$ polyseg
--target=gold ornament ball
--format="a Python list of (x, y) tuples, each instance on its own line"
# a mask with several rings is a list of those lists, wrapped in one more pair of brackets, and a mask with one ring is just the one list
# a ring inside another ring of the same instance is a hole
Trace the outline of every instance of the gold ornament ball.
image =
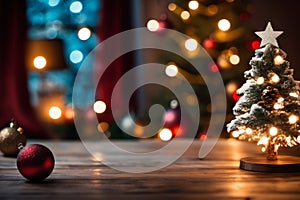
[(23, 135), (23, 130), (21, 127), (17, 127), (15, 123), (11, 122), (10, 127), (7, 127), (1, 130), (0, 135), (0, 149), (2, 153), (6, 156), (16, 156), (19, 150), (18, 148), (21, 143), (24, 147), (26, 144), (26, 138), (24, 134)]

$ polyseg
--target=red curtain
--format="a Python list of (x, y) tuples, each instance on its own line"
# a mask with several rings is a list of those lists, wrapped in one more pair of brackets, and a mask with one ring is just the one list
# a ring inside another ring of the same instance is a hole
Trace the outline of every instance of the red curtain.
[[(100, 25), (98, 28), (97, 33), (101, 42), (108, 38), (118, 33), (134, 28), (132, 24), (132, 0), (113, 0), (102, 0), (102, 7), (100, 17)], [(112, 92), (117, 81), (123, 74), (134, 66), (134, 52), (123, 55), (115, 60), (107, 69), (104, 73), (98, 84), (96, 95), (96, 100), (101, 100), (105, 102), (107, 106), (106, 112), (98, 116), (99, 121), (113, 122), (113, 119), (110, 107), (111, 103), (111, 98)], [(118, 105), (122, 107), (122, 93), (127, 91), (123, 91), (119, 88), (117, 92), (119, 101)], [(99, 64), (97, 64), (96, 68), (101, 68), (101, 59)], [(118, 46), (113, 47), (118, 51)], [(119, 45), (122, 45), (121, 40)]]
[(30, 138), (46, 138), (46, 136), (42, 130), (42, 128), (37, 121), (30, 103), (29, 94), (27, 86), (27, 76), (24, 59), (25, 44), (27, 27), (26, 20), (26, 0), (12, 0), (8, 1), (0, 1), (0, 17), (1, 21), (0, 42), (0, 90), (1, 94), (0, 101), (0, 128), (6, 127), (13, 117), (25, 131), (26, 136)]

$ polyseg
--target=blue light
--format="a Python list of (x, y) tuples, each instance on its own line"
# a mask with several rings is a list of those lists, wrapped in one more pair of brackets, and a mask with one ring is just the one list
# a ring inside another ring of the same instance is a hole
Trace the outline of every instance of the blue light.
[(60, 0), (49, 0), (48, 3), (49, 6), (53, 7), (57, 6), (60, 2)]
[(78, 13), (82, 11), (83, 7), (82, 3), (79, 1), (74, 1), (70, 6), (70, 11), (74, 13)]
[(71, 62), (76, 63), (74, 64), (81, 62), (83, 60), (83, 56), (82, 52), (78, 50), (75, 50), (71, 52), (70, 57)]

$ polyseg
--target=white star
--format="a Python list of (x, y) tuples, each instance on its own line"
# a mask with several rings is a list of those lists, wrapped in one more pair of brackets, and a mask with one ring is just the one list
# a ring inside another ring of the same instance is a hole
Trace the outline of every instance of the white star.
[(269, 43), (277, 47), (278, 47), (278, 44), (276, 38), (284, 32), (282, 31), (274, 31), (272, 27), (270, 22), (268, 22), (267, 26), (265, 30), (266, 31), (258, 31), (254, 33), (257, 34), (262, 40), (260, 46), (261, 47)]

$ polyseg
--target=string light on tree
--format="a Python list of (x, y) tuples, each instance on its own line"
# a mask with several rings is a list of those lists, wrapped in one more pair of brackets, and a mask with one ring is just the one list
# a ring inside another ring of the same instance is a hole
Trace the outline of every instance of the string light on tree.
[(291, 115), (289, 118), (289, 123), (294, 124), (298, 121), (298, 117), (295, 115)]
[(277, 83), (280, 82), (280, 78), (277, 74), (273, 74), (272, 78), (271, 76), (271, 80), (273, 83)]
[(256, 81), (257, 84), (260, 85), (264, 84), (265, 80), (264, 81), (264, 77), (258, 77)]
[(278, 131), (279, 130), (275, 127), (271, 127), (269, 131), (270, 135), (273, 136), (277, 135)]
[(274, 62), (275, 65), (280, 65), (284, 63), (284, 60), (282, 56), (278, 55), (276, 57), (275, 55)]

